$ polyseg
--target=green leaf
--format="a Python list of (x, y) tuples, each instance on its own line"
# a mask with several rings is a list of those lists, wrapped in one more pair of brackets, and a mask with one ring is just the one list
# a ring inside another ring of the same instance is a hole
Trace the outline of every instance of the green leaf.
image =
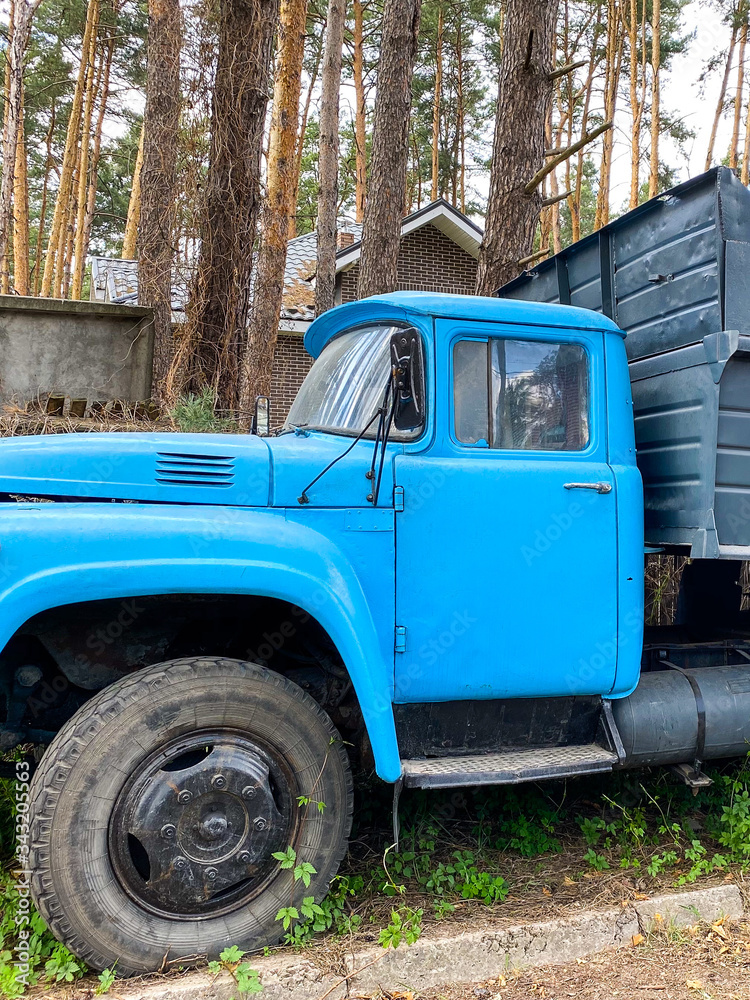
[(247, 963), (242, 963), (235, 971), (235, 976), (238, 988), (242, 993), (247, 994), (262, 992), (263, 987), (259, 979), (259, 973)]
[(292, 906), (290, 906), (280, 909), (275, 917), (276, 921), (282, 921), (282, 924), (285, 931), (288, 931), (291, 925), (292, 920), (299, 920), (299, 914), (296, 908)]
[(222, 962), (229, 964), (236, 964), (240, 962), (245, 953), (237, 945), (225, 948), (220, 954), (220, 958)]

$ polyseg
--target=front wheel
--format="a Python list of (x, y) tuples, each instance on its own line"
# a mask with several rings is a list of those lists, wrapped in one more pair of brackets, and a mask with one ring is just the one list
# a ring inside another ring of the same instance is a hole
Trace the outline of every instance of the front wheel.
[[(116, 966), (120, 974), (142, 973), (204, 957), (213, 958), (229, 944), (250, 951), (278, 942), (282, 929), (275, 917), (281, 908), (298, 904), (302, 895), (323, 896), (346, 851), (352, 812), (352, 782), (346, 753), (329, 717), (305, 692), (284, 677), (252, 663), (216, 658), (197, 658), (161, 663), (114, 683), (85, 704), (55, 737), (34, 777), (30, 793), (32, 896), (55, 936), (94, 969)], [(309, 889), (294, 879), (293, 868), (282, 869), (272, 854), (292, 847), (297, 861), (313, 867)]]

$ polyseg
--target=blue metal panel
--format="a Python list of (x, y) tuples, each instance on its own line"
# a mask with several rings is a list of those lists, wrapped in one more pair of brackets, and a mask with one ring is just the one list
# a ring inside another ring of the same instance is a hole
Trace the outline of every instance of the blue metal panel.
[(719, 385), (715, 495), (715, 518), (719, 545), (750, 546), (750, 353), (738, 353), (728, 361)]
[(269, 498), (269, 457), (266, 439), (250, 435), (167, 434), (162, 433), (82, 433), (6, 438), (0, 440), (0, 492), (36, 496), (52, 495), (98, 499), (137, 499), (148, 502), (266, 506)]
[(637, 465), (633, 417), (633, 402), (624, 343), (607, 335), (605, 342), (608, 423), (609, 427), (608, 460), (613, 473), (616, 493), (618, 553), (617, 577), (618, 597), (617, 661), (616, 680), (609, 697), (624, 697), (634, 690), (640, 677), (644, 615), (643, 538), (643, 484)]
[(606, 329), (623, 336), (617, 325), (601, 317), (595, 319), (583, 308), (550, 309), (544, 305), (527, 302), (520, 303), (488, 297), (407, 291), (399, 291), (344, 305), (327, 312), (313, 323), (305, 336), (305, 348), (315, 358), (328, 341), (342, 331), (362, 323), (387, 319), (414, 322), (420, 316), (428, 318), (440, 317), (474, 321), (520, 324), (550, 328), (594, 330)]
[[(365, 718), (380, 776), (392, 782), (401, 775), (391, 707), (393, 660), (393, 531), (347, 531), (347, 510), (257, 511), (239, 508), (83, 504), (0, 504), (0, 650), (23, 623), (39, 612), (64, 603), (165, 593), (251, 594), (278, 598), (299, 606), (316, 618), (332, 637), (349, 671)], [(393, 511), (378, 513), (379, 518), (393, 518)]]
[[(396, 701), (407, 702), (609, 693), (615, 683), (617, 648), (617, 532), (615, 495), (565, 490), (565, 482), (613, 481), (607, 454), (603, 334), (440, 320), (436, 324), (438, 428), (434, 445), (422, 454), (396, 458), (396, 481), (404, 490), (404, 512), (397, 515), (397, 623), (407, 628), (406, 651), (396, 656)], [(583, 453), (503, 451), (460, 446), (450, 438), (451, 396), (449, 376), (451, 345), (457, 338), (489, 336), (571, 340), (584, 345), (591, 359), (592, 442)]]

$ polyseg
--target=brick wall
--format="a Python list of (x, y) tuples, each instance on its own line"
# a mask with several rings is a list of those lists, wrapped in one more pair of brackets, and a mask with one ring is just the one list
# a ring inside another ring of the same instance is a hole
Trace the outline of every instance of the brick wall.
[[(448, 293), (474, 294), (477, 261), (433, 225), (427, 225), (411, 233), (401, 241), (398, 266), (398, 289)], [(272, 424), (277, 427), (283, 422), (300, 386), (312, 364), (312, 359), (304, 349), (302, 337), (288, 334), (280, 334), (277, 341), (272, 384)], [(344, 303), (356, 300), (359, 264), (339, 276), (342, 299)]]
[[(414, 231), (401, 240), (398, 265), (398, 290), (409, 290), (448, 293), (474, 294), (478, 262), (437, 228), (431, 224)], [(342, 302), (356, 301), (359, 267), (358, 263), (339, 276)]]
[(272, 424), (275, 428), (283, 423), (300, 386), (312, 364), (313, 360), (304, 347), (302, 335), (286, 334), (281, 333), (278, 337), (274, 361), (271, 395), (272, 415)]

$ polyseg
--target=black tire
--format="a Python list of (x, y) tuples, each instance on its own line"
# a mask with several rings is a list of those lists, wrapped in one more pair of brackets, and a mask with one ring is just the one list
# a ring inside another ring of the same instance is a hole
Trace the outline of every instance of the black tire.
[[(282, 676), (252, 663), (216, 658), (196, 658), (161, 663), (116, 682), (86, 703), (55, 737), (33, 779), (30, 795), (32, 894), (37, 907), (57, 938), (95, 970), (116, 966), (119, 975), (137, 974), (214, 957), (229, 944), (249, 952), (277, 942), (283, 931), (276, 912), (310, 894), (320, 901), (346, 852), (352, 812), (352, 782), (346, 752), (329, 717), (303, 690)], [(269, 855), (288, 846), (316, 870), (307, 889)], [(299, 795), (311, 798), (310, 805), (298, 805)]]

